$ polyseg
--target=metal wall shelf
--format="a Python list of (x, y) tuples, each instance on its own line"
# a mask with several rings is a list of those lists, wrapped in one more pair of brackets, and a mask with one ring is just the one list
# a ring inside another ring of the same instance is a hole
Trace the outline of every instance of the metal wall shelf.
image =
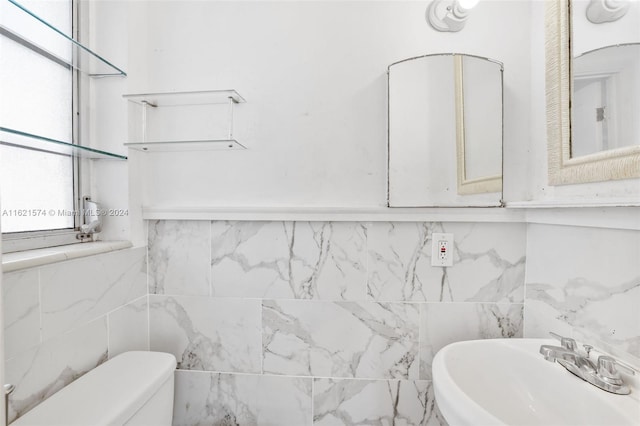
[[(15, 0), (7, 0), (8, 4), (2, 8), (2, 16), (0, 20), (0, 34), (5, 36), (34, 50), (38, 51), (59, 63), (81, 71), (92, 77), (126, 76), (126, 72), (68, 35), (25, 7)], [(41, 24), (37, 36), (21, 34), (17, 27), (21, 24), (33, 26), (34, 21)], [(55, 50), (49, 46), (57, 46)]]
[(93, 159), (123, 160), (127, 160), (126, 156), (121, 155), (88, 147), (73, 144), (8, 128), (0, 127), (0, 145), (23, 148), (37, 151), (75, 157)]

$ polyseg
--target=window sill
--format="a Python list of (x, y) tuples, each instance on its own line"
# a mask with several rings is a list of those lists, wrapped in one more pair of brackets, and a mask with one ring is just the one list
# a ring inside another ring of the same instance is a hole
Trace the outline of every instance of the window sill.
[(128, 241), (100, 241), (96, 242), (83, 243), (17, 252), (2, 254), (2, 272), (10, 272), (23, 269), (46, 265), (59, 262), (114, 251), (132, 247), (132, 243)]

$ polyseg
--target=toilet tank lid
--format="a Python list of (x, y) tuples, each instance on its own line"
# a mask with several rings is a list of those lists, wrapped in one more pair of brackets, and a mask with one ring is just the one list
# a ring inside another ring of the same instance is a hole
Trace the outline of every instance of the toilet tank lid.
[(123, 353), (104, 363), (65, 387), (15, 421), (11, 426), (30, 425), (63, 425), (68, 426), (105, 425), (122, 424), (135, 414), (155, 393), (160, 387), (173, 373), (176, 367), (176, 358), (171, 354), (156, 352), (134, 351)]

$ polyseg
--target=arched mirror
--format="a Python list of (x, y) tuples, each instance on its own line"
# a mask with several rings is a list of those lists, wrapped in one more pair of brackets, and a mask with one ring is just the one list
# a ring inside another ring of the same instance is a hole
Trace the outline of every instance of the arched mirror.
[(640, 2), (592, 0), (558, 0), (546, 2), (546, 68), (547, 94), (547, 129), (549, 160), (549, 184), (558, 185), (635, 178), (640, 177)]
[(460, 54), (435, 54), (408, 59), (389, 65), (389, 160), (388, 171), (389, 207), (500, 206), (502, 201), (502, 135), (503, 125), (502, 64), (485, 58)]

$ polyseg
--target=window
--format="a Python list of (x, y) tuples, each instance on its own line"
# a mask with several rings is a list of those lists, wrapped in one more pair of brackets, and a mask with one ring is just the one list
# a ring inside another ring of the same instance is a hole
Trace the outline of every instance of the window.
[[(66, 142), (73, 142), (76, 126), (74, 117), (77, 74), (70, 65), (72, 52), (71, 45), (51, 36), (51, 29), (12, 3), (3, 0), (0, 12), (0, 124), (3, 129), (0, 150), (0, 209), (4, 251), (14, 251), (74, 242), (80, 218), (74, 213), (78, 211), (78, 164), (74, 157), (46, 151), (46, 143), (28, 148), (15, 145), (9, 136), (15, 132)], [(25, 0), (21, 4), (68, 35), (73, 35), (74, 9), (72, 0)]]

